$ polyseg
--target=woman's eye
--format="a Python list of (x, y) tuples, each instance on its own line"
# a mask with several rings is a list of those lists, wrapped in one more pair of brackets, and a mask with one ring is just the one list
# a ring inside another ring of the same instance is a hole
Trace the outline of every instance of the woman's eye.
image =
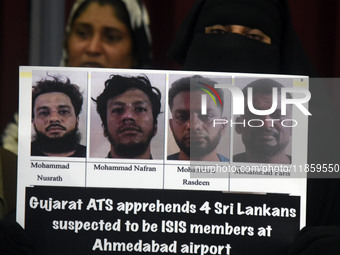
[(107, 28), (105, 28), (103, 32), (103, 36), (104, 40), (108, 43), (115, 43), (121, 40), (123, 36), (121, 31), (117, 29)]
[(74, 32), (78, 37), (82, 39), (86, 39), (90, 37), (91, 35), (92, 34), (88, 31), (84, 29), (76, 28), (74, 31)]
[(224, 34), (228, 32), (224, 26), (220, 25), (213, 25), (215, 26), (210, 26), (205, 28), (205, 33), (208, 34)]
[(106, 34), (105, 37), (106, 42), (111, 43), (113, 43), (119, 41), (121, 38), (121, 36), (114, 34)]
[(245, 37), (246, 36), (251, 39), (263, 42), (264, 43), (271, 44), (271, 38), (262, 32), (261, 30), (257, 29), (250, 29), (245, 33)]
[(215, 28), (217, 29), (213, 29), (209, 32), (212, 34), (226, 34), (227, 32), (223, 29)]
[(246, 34), (247, 37), (254, 40), (262, 41), (263, 40), (263, 36), (256, 34)]
[(106, 35), (106, 37), (105, 38), (108, 43), (116, 42), (118, 39), (116, 36), (110, 35)]

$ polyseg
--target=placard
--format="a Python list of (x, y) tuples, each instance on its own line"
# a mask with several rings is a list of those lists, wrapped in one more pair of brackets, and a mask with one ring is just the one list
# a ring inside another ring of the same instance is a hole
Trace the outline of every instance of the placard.
[[(239, 217), (253, 228), (252, 235), (246, 238), (255, 245), (265, 240), (277, 247), (285, 247), (291, 240), (282, 238), (282, 233), (294, 233), (305, 224), (306, 192), (306, 173), (302, 170), (307, 161), (308, 102), (310, 98), (308, 87), (308, 77), (279, 75), (174, 71), (49, 67), (20, 67), (19, 141), (17, 219), (20, 224), (33, 234), (43, 230), (52, 235), (66, 234), (74, 242), (78, 235), (71, 231), (55, 231), (53, 219), (58, 217), (49, 217), (47, 211), (31, 205), (41, 202), (65, 201), (65, 207), (71, 206), (67, 201), (74, 201), (74, 211), (68, 209), (55, 211), (56, 215), (62, 212), (61, 220), (73, 218), (82, 222), (97, 222), (114, 211), (118, 220), (117, 202), (126, 202), (145, 197), (146, 204), (164, 200), (168, 203), (192, 203), (197, 210), (183, 218), (173, 213), (152, 225), (153, 214), (149, 213), (144, 217), (122, 217), (120, 223), (119, 242), (124, 242), (134, 248), (126, 253), (141, 253), (138, 247), (143, 246), (143, 240), (168, 243), (167, 253), (171, 254), (166, 235), (176, 240), (174, 254), (241, 254), (243, 237), (238, 235), (230, 237), (232, 241), (203, 242), (202, 238), (179, 235), (172, 237), (171, 233), (156, 234), (161, 229), (181, 228), (189, 232), (191, 224), (200, 224), (208, 229), (213, 225), (225, 225), (226, 219), (207, 213), (204, 218), (199, 211), (206, 201), (211, 209), (215, 203), (229, 204), (223, 209), (227, 215), (233, 203), (233, 214), (228, 216), (236, 226), (244, 226), (235, 218)], [(248, 217), (246, 211), (237, 216), (238, 210), (242, 211), (242, 204), (261, 208), (267, 212), (269, 208), (292, 208), (295, 214), (287, 217), (270, 217)], [(112, 200), (111, 211), (93, 214), (83, 208), (92, 198), (99, 199), (98, 194), (106, 201)], [(153, 233), (139, 233), (141, 239), (123, 235), (126, 221), (137, 221), (138, 228), (143, 228), (143, 218), (145, 228), (154, 226), (157, 231)], [(271, 230), (265, 226), (275, 226), (276, 230), (286, 228), (288, 232), (283, 232), (275, 238), (270, 237), (254, 239), (261, 227), (268, 234)], [(96, 233), (89, 231), (84, 237), (88, 242), (87, 251), (92, 253), (96, 238)], [(59, 242), (59, 237), (54, 241), (45, 235), (43, 240), (55, 245)], [(254, 151), (263, 157), (253, 157)], [(228, 244), (233, 247), (236, 253), (230, 251)], [(37, 224), (38, 217), (45, 225)], [(265, 130), (254, 134), (252, 130)], [(65, 86), (71, 90), (65, 93)], [(129, 194), (121, 197), (117, 194)], [(186, 85), (190, 90), (183, 89)]]

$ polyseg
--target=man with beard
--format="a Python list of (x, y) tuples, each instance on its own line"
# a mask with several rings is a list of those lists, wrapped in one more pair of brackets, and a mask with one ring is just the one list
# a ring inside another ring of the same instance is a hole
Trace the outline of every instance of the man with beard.
[(158, 88), (152, 86), (149, 80), (146, 76), (130, 77), (126, 77), (119, 75), (111, 75), (109, 79), (105, 82), (105, 90), (96, 98), (97, 110), (100, 116), (104, 130), (104, 136), (107, 137), (111, 145), (110, 151), (106, 157), (110, 158), (152, 159), (150, 144), (151, 140), (157, 133), (157, 119), (161, 106), (161, 94)]
[(53, 80), (45, 79), (38, 82), (32, 89), (32, 123), (36, 132), (34, 140), (31, 144), (31, 156), (38, 156), (73, 157), (85, 157), (86, 153), (86, 147), (80, 144), (81, 135), (78, 130), (79, 114), (81, 111), (83, 101), (83, 97), (79, 91), (79, 87), (75, 84), (71, 84), (69, 79), (67, 78), (65, 83), (57, 77), (53, 77)]
[[(270, 79), (259, 79), (248, 84), (243, 90), (245, 98), (247, 98), (248, 88), (252, 88), (252, 99), (253, 107), (258, 110), (267, 110), (272, 107), (273, 99), (273, 88), (277, 88), (277, 106), (274, 112), (268, 115), (259, 116), (252, 113), (246, 105), (244, 115), (237, 117), (235, 126), (236, 132), (242, 136), (242, 140), (245, 146), (245, 152), (233, 156), (233, 161), (236, 162), (274, 163), (291, 164), (291, 156), (286, 154), (285, 150), (290, 141), (292, 131), (291, 127), (283, 126), (282, 123), (283, 120), (291, 119), (292, 109), (291, 105), (287, 106), (287, 115), (281, 115), (281, 89), (283, 86), (279, 83)], [(256, 125), (254, 121), (252, 126), (248, 125), (248, 120), (257, 120)], [(291, 96), (288, 92), (286, 97), (291, 98)]]
[(220, 96), (221, 100), (217, 105), (210, 96), (206, 96), (206, 114), (202, 114), (202, 104), (201, 99), (203, 94), (207, 95), (205, 89), (213, 87), (216, 82), (200, 76), (194, 76), (192, 77), (186, 77), (175, 81), (171, 86), (169, 93), (169, 106), (171, 111), (172, 117), (169, 121), (170, 127), (176, 142), (180, 150), (179, 152), (168, 156), (168, 160), (189, 160), (212, 161), (229, 161), (227, 158), (217, 152), (217, 147), (221, 138), (225, 132), (225, 125), (217, 125), (215, 128), (213, 124), (214, 119), (222, 119), (223, 91), (220, 89), (216, 89), (217, 94)]

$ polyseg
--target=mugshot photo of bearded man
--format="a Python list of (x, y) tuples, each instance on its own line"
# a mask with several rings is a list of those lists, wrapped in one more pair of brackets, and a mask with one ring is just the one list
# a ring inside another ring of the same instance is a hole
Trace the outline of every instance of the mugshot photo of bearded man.
[[(291, 94), (282, 92), (282, 88), (292, 86), (292, 79), (276, 79), (264, 78), (260, 79), (248, 78), (238, 79), (240, 88), (244, 95), (244, 114), (235, 116), (234, 135), (234, 151), (233, 162), (263, 163), (291, 164), (292, 160), (292, 141), (292, 129), (295, 123), (292, 123), (292, 105), (287, 105), (286, 110), (286, 114), (282, 114), (282, 102), (281, 97), (282, 95), (288, 98), (292, 98)], [(262, 115), (258, 115), (253, 112), (269, 112)]]
[(33, 71), (32, 78), (32, 129), (31, 156), (69, 157), (86, 157), (86, 102), (87, 80), (87, 72), (62, 72), (46, 71), (46, 69), (42, 71), (38, 70)]

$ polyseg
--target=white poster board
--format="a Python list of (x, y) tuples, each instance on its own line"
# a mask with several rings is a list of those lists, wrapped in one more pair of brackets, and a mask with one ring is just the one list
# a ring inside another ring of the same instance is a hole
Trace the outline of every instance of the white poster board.
[[(300, 229), (305, 223), (306, 195), (306, 179), (304, 167), (307, 161), (307, 141), (308, 117), (301, 109), (308, 109), (308, 103), (295, 104), (290, 101), (293, 106), (290, 121), (283, 124), (290, 127), (289, 143), (285, 147), (290, 160), (289, 164), (277, 163), (269, 163), (240, 162), (234, 161), (234, 155), (243, 153), (245, 149), (241, 135), (236, 132), (235, 127), (239, 124), (237, 118), (238, 114), (233, 114), (237, 105), (233, 103), (238, 100), (230, 89), (223, 88), (224, 93), (223, 116), (220, 120), (225, 126), (224, 135), (219, 141), (217, 149), (218, 154), (223, 156), (228, 161), (211, 161), (169, 160), (168, 156), (174, 154), (179, 150), (169, 125), (169, 119), (173, 118), (169, 106), (169, 89), (176, 80), (197, 75), (215, 80), (220, 84), (228, 84), (241, 91), (245, 86), (254, 81), (262, 79), (271, 79), (288, 88), (293, 97), (303, 98), (308, 90), (308, 77), (258, 74), (196, 72), (153, 70), (98, 69), (92, 68), (37, 67), (20, 67), (19, 141), (18, 162), (18, 178), (17, 221), (25, 227), (25, 206), (26, 188), (34, 186), (48, 186), (90, 188), (109, 188), (171, 190), (182, 190), (184, 195), (186, 190), (209, 191), (218, 191), (233, 193), (265, 194), (270, 193), (285, 194), (300, 197)], [(104, 83), (111, 75), (120, 75), (126, 77), (146, 76), (152, 85), (161, 91), (161, 111), (157, 120), (157, 134), (151, 139), (151, 159), (144, 159), (108, 158), (110, 143), (104, 135), (103, 127), (94, 101), (104, 90)], [(86, 155), (78, 157), (31, 156), (31, 144), (35, 138), (35, 129), (32, 122), (32, 88), (37, 82), (52, 77), (58, 77), (64, 80), (68, 78), (72, 83), (78, 85), (84, 99), (81, 111), (79, 115), (78, 127), (81, 134), (80, 144), (86, 147)], [(242, 125), (261, 126), (261, 121), (255, 120)]]

